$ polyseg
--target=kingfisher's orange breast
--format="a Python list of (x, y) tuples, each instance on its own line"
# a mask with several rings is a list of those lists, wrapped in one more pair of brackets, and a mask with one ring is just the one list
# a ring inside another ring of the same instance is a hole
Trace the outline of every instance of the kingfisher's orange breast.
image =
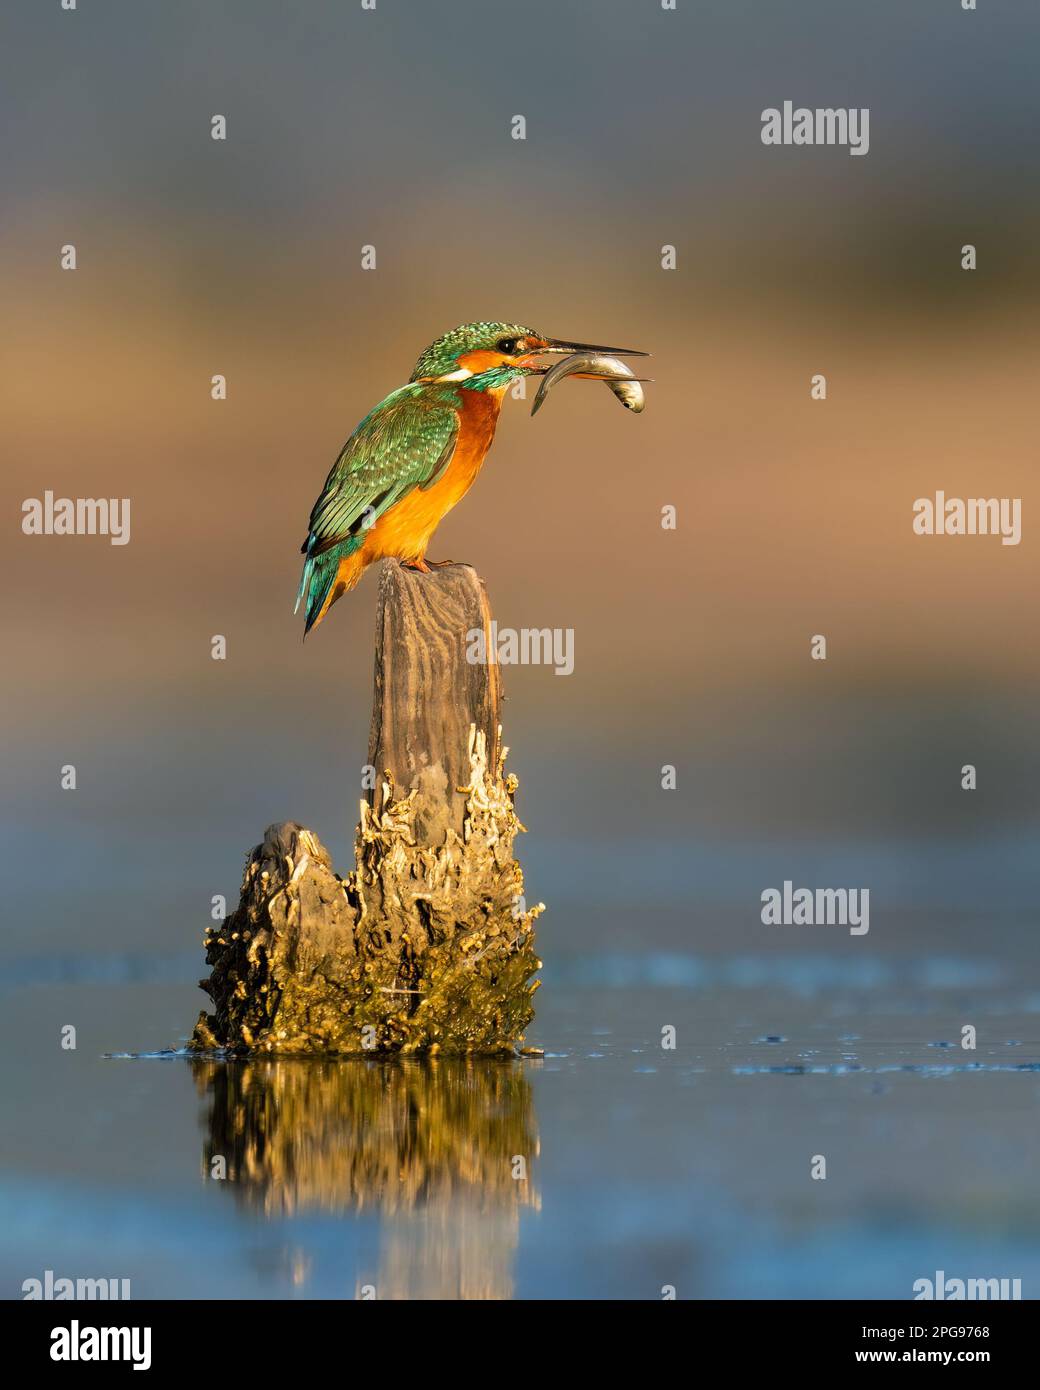
[(494, 436), (504, 390), (493, 392), (462, 391), (459, 434), (453, 455), (442, 477), (430, 489), (415, 488), (399, 503), (387, 511), (374, 526), (363, 549), (368, 562), (386, 555), (412, 561), (423, 558), (430, 539), (439, 522), (462, 498), (476, 479)]

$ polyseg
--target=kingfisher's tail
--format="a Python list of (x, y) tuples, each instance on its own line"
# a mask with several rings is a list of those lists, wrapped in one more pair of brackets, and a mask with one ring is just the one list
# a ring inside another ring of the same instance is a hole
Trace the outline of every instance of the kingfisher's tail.
[(356, 585), (365, 566), (354, 537), (319, 554), (306, 557), (294, 611), (298, 611), (301, 603), (306, 599), (306, 619), (304, 636), (322, 620), (330, 607), (342, 593)]

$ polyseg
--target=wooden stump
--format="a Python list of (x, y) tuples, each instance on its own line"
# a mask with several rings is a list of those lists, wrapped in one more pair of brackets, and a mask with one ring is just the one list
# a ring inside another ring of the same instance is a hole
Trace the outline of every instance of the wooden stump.
[(334, 873), (329, 855), (313, 832), (291, 821), (271, 826), (247, 862), (239, 908), (206, 936), (210, 978), (202, 983), (216, 1011), (200, 1014), (191, 1045), (194, 1049), (254, 1053), (496, 1052), (516, 1049), (533, 1014), (531, 997), (537, 987), (533, 924), (543, 905), (525, 908), (522, 874), (511, 847), (522, 828), (513, 808), (516, 778), (503, 772), (506, 750), (500, 747), (498, 667), (468, 659), (475, 630), (489, 635), (490, 613), (482, 582), (468, 566), (453, 566), (424, 575), (386, 561), (380, 578), (374, 699), (369, 756), (378, 783), (361, 804), (355, 842), (356, 868), (343, 879)]
[[(384, 561), (380, 577), (376, 633), (375, 689), (369, 744), (369, 763), (379, 774), (388, 773), (396, 789), (416, 790), (416, 834), (425, 844), (442, 844), (449, 828), (463, 834), (465, 815), (464, 787), (469, 783), (468, 737), (471, 724), (485, 739), (488, 765), (496, 768), (499, 754), (501, 688), (498, 665), (467, 661), (468, 634), (482, 629), (489, 651), (491, 614), (484, 585), (472, 566), (452, 565), (427, 575)], [(374, 806), (377, 793), (371, 792), (368, 799)]]

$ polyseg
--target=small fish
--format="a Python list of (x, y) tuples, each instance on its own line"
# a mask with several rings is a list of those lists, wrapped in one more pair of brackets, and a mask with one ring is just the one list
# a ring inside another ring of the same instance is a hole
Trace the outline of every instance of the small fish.
[(532, 416), (538, 411), (552, 387), (568, 376), (577, 375), (602, 380), (625, 407), (635, 413), (642, 412), (646, 403), (641, 383), (650, 379), (636, 377), (628, 366), (616, 357), (587, 352), (572, 354), (549, 369), (542, 378), (531, 411)]

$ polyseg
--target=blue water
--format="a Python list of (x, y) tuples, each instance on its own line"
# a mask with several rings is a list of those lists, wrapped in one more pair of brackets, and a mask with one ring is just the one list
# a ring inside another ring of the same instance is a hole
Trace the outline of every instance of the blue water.
[[(201, 1004), (185, 959), (27, 960), (7, 975), (6, 1022), (54, 1045), (4, 1051), (9, 1126), (0, 1176), (1, 1280), (7, 1297), (19, 1297), (23, 1279), (43, 1276), (130, 1278), (133, 1297), (532, 1297), (659, 1297), (668, 1285), (681, 1297), (911, 1298), (914, 1281), (941, 1269), (954, 1276), (1022, 1278), (1024, 1298), (1040, 1292), (1040, 1219), (1035, 1198), (1035, 1138), (1040, 1102), (1040, 982), (995, 960), (829, 956), (701, 958), (674, 953), (559, 960), (547, 970), (531, 1041), (545, 1056), (519, 1061), (200, 1063), (179, 1055), (105, 1057), (178, 1046)], [(976, 1050), (960, 1047), (965, 1023), (977, 1028)], [(76, 1027), (76, 1050), (61, 1049), (61, 1028)], [(826, 1179), (810, 1177), (814, 1155), (826, 1158)]]

